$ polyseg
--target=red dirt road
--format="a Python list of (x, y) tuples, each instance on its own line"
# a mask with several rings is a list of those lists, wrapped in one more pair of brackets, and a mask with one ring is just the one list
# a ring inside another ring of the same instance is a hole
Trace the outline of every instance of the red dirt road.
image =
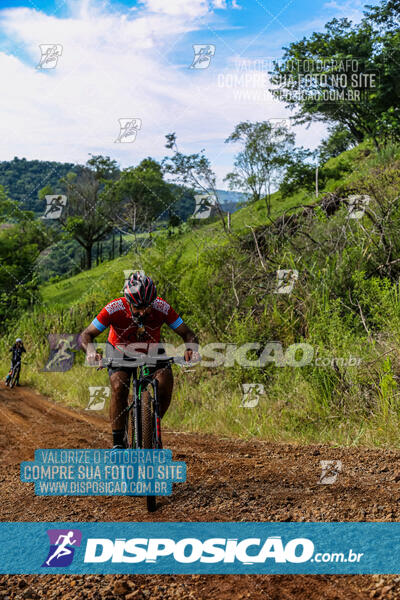
[[(322, 445), (302, 446), (255, 441), (230, 440), (207, 435), (164, 432), (164, 446), (173, 450), (173, 458), (187, 462), (187, 483), (175, 485), (173, 495), (162, 500), (156, 514), (147, 514), (142, 498), (122, 497), (38, 497), (34, 495), (33, 484), (20, 483), (19, 462), (33, 459), (35, 448), (93, 448), (110, 447), (109, 425), (105, 417), (82, 410), (78, 411), (56, 404), (26, 388), (10, 390), (0, 386), (0, 520), (5, 521), (389, 521), (400, 520), (400, 451), (334, 448)], [(400, 598), (400, 576), (78, 576), (50, 576), (0, 576), (0, 599), (59, 598), (70, 600), (89, 598), (98, 599), (206, 599), (333, 599)], [(334, 485), (322, 485), (318, 483), (321, 472), (319, 461), (324, 459), (342, 460), (343, 468)]]

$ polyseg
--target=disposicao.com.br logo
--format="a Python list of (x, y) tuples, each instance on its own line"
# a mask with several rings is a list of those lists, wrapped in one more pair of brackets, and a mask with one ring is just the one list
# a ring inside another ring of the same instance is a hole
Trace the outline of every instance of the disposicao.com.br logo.
[(168, 557), (181, 564), (199, 563), (233, 563), (237, 561), (246, 565), (265, 563), (269, 558), (276, 563), (304, 563), (308, 561), (314, 562), (359, 562), (363, 554), (354, 552), (351, 548), (347, 553), (342, 552), (328, 553), (315, 552), (314, 542), (307, 538), (293, 538), (284, 545), (281, 536), (271, 536), (265, 539), (259, 538), (231, 539), (227, 538), (211, 538), (203, 540), (196, 538), (184, 538), (177, 541), (170, 538), (119, 538), (115, 539), (103, 538), (88, 538), (84, 558), (84, 563), (106, 563), (110, 561), (114, 563), (157, 563)]

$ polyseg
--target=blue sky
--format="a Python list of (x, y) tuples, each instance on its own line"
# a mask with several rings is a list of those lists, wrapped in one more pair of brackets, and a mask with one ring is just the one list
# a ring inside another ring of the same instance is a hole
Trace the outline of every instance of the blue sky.
[[(217, 172), (220, 186), (225, 174), (231, 169), (235, 148), (223, 144), (238, 122), (246, 120), (287, 119), (290, 115), (284, 106), (265, 93), (267, 75), (257, 67), (262, 58), (280, 58), (283, 47), (316, 31), (321, 31), (328, 20), (345, 16), (356, 22), (362, 17), (362, 3), (345, 1), (274, 0), (154, 0), (109, 2), (97, 0), (0, 0), (0, 68), (7, 83), (0, 96), (3, 135), (0, 140), (0, 160), (11, 160), (14, 156), (85, 163), (91, 152), (112, 155), (124, 167), (137, 163), (144, 157), (150, 155), (158, 159), (165, 155), (164, 135), (176, 131), (181, 149), (185, 152), (195, 152), (204, 148)], [(326, 133), (321, 123), (294, 129), (299, 145), (314, 148)], [(206, 69), (189, 68), (194, 57), (193, 44), (210, 45), (216, 49)], [(119, 143), (120, 119), (138, 119), (140, 123), (135, 139), (129, 143)], [(54, 68), (38, 68), (41, 55), (40, 45), (54, 44), (59, 55), (50, 63)], [(239, 66), (245, 64), (248, 75), (244, 87), (237, 77)]]

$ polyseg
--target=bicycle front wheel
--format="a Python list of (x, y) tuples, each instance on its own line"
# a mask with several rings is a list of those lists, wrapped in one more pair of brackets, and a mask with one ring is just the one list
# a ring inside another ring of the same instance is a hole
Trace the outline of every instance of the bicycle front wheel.
[(13, 388), (16, 384), (18, 377), (19, 372), (19, 368), (17, 367), (18, 368), (14, 368), (11, 376), (9, 384), (10, 388)]
[[(152, 406), (152, 400), (149, 393), (146, 392), (142, 394), (142, 401), (141, 405), (142, 409), (142, 449), (154, 449), (154, 424)], [(147, 496), (146, 498), (148, 511), (153, 513), (156, 509), (156, 496)]]

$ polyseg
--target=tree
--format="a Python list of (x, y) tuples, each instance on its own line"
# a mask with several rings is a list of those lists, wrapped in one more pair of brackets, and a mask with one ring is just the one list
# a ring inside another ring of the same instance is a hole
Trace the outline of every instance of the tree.
[(219, 202), (216, 187), (216, 177), (211, 167), (211, 163), (204, 153), (204, 148), (198, 153), (187, 155), (180, 152), (176, 142), (176, 133), (166, 134), (167, 143), (166, 148), (173, 151), (173, 156), (163, 158), (162, 165), (165, 172), (173, 178), (175, 183), (188, 187), (197, 192), (201, 191), (208, 195), (212, 198), (213, 203), (216, 207), (224, 228), (224, 231), (227, 232), (225, 220), (223, 211)]
[(305, 192), (309, 192), (313, 190), (315, 185), (315, 174), (316, 164), (310, 163), (310, 159), (313, 155), (312, 152), (303, 148), (297, 148), (292, 151), (290, 165), (289, 163), (281, 183), (279, 189), (283, 197), (289, 196), (300, 190)]
[(107, 156), (97, 155), (91, 155), (91, 158), (87, 162), (87, 167), (95, 172), (97, 177), (103, 182), (114, 181), (118, 179), (120, 172), (117, 162), (113, 159)]
[(376, 125), (377, 135), (381, 138), (383, 145), (390, 141), (398, 142), (400, 138), (400, 90), (399, 86), (400, 74), (400, 5), (399, 0), (384, 0), (377, 6), (366, 6), (365, 22), (371, 22), (374, 31), (375, 49), (374, 59), (375, 65), (380, 77), (380, 84), (379, 89), (380, 93)]
[(106, 193), (120, 209), (116, 221), (122, 229), (127, 229), (135, 234), (141, 230), (150, 230), (152, 224), (174, 201), (174, 197), (169, 185), (164, 180), (161, 165), (151, 158), (145, 158), (138, 166), (125, 169), (117, 182), (108, 185)]
[(182, 220), (180, 221), (185, 221), (192, 216), (195, 210), (196, 206), (196, 201), (194, 197), (194, 191), (184, 186), (169, 183), (171, 190), (175, 196), (176, 200), (171, 208), (174, 214)]
[(174, 228), (179, 227), (182, 223), (182, 221), (180, 217), (174, 212), (170, 210), (168, 212), (168, 235), (170, 236)]
[(2, 187), (0, 186), (0, 253), (0, 325), (4, 327), (5, 321), (16, 317), (19, 311), (33, 304), (39, 299), (38, 280), (36, 269), (36, 261), (41, 251), (50, 245), (53, 241), (51, 236), (47, 234), (45, 227), (42, 222), (36, 219), (32, 212), (23, 211), (18, 207), (18, 203), (9, 200)]
[(114, 226), (115, 217), (118, 211), (118, 206), (106, 191), (106, 185), (115, 180), (118, 175), (118, 171), (116, 167), (116, 162), (108, 157), (96, 156), (90, 159), (85, 166), (81, 166), (78, 173), (69, 173), (62, 181), (67, 199), (67, 206), (60, 219), (61, 226), (85, 249), (86, 257), (86, 266), (89, 270), (92, 265), (92, 251), (94, 244), (104, 239), (112, 230)]
[(318, 149), (319, 159), (321, 164), (325, 163), (329, 159), (337, 156), (355, 145), (354, 138), (351, 134), (348, 128), (341, 124), (328, 127), (329, 137), (323, 140), (322, 141)]
[(354, 26), (347, 18), (334, 19), (327, 23), (323, 33), (315, 32), (307, 39), (292, 43), (285, 51), (282, 62), (274, 64), (271, 81), (274, 87), (270, 90), (276, 97), (285, 101), (288, 108), (297, 111), (293, 118), (296, 124), (323, 121), (330, 124), (341, 124), (351, 134), (354, 144), (368, 138), (372, 139), (378, 149), (388, 138), (400, 139), (399, 81), (400, 77), (399, 4), (396, 0), (382, 3), (379, 7), (369, 7), (364, 19)]
[(226, 143), (239, 142), (243, 144), (243, 148), (236, 156), (234, 162), (235, 169), (224, 178), (228, 182), (230, 189), (240, 189), (251, 196), (252, 201), (257, 201), (264, 196), (269, 216), (271, 209), (270, 201), (272, 186), (278, 185), (284, 175), (285, 169), (291, 162), (291, 156), (294, 146), (295, 135), (289, 132), (286, 126), (282, 125), (275, 126), (268, 121), (251, 123), (247, 121), (238, 124), (233, 132), (225, 141)]

